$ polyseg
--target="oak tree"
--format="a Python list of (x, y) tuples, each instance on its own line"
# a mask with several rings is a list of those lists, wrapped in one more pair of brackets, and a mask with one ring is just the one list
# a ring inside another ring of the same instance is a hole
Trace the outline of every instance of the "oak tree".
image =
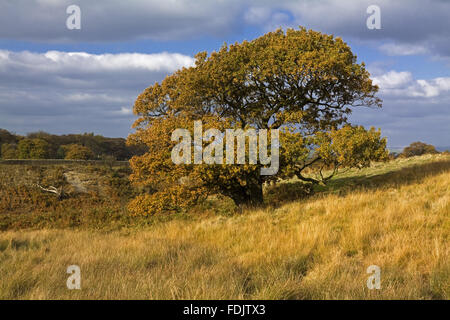
[[(137, 184), (151, 187), (153, 192), (139, 196), (130, 203), (129, 209), (136, 214), (151, 214), (167, 210), (172, 211), (187, 207), (213, 193), (219, 193), (230, 197), (238, 204), (257, 204), (263, 201), (262, 187), (264, 182), (294, 176), (312, 183), (324, 182), (342, 166), (356, 167), (367, 166), (370, 162), (384, 158), (386, 142), (377, 131), (346, 125), (352, 107), (372, 106), (381, 108), (381, 101), (376, 95), (378, 88), (372, 81), (363, 63), (357, 63), (357, 58), (346, 43), (340, 38), (301, 28), (270, 32), (254, 40), (223, 46), (220, 50), (209, 55), (205, 52), (197, 53), (195, 65), (178, 71), (144, 90), (137, 99), (134, 106), (134, 113), (139, 116), (133, 126), (136, 130), (128, 139), (129, 144), (142, 143), (148, 145), (148, 152), (141, 156), (135, 156), (130, 161), (133, 172), (130, 179)], [(230, 129), (280, 130), (280, 169), (276, 175), (268, 176), (259, 175), (262, 164), (192, 164), (175, 165), (171, 160), (171, 150), (176, 144), (170, 137), (176, 128), (185, 128), (193, 132), (194, 120), (202, 120), (205, 128)], [(315, 179), (302, 173), (309, 167), (318, 167), (319, 177)], [(330, 174), (323, 176), (324, 170), (331, 170)]]

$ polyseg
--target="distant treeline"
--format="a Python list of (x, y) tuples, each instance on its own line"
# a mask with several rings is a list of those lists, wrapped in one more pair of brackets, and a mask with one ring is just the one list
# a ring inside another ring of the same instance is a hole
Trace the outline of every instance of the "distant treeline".
[(125, 139), (121, 138), (110, 138), (92, 133), (60, 135), (51, 134), (41, 131), (27, 134), (26, 136), (17, 135), (4, 129), (0, 129), (0, 157), (3, 159), (69, 159), (92, 160), (116, 160), (120, 161), (129, 160), (132, 156), (143, 154), (146, 150), (146, 146), (128, 146)]

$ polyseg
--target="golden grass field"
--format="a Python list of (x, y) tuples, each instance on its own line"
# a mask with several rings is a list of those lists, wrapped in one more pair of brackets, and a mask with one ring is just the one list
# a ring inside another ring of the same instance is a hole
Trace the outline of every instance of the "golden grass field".
[[(310, 198), (282, 204), (276, 208), (248, 209), (233, 215), (210, 215), (195, 219), (176, 219), (145, 226), (133, 226), (112, 230), (95, 230), (82, 228), (6, 231), (0, 233), (0, 298), (5, 299), (450, 299), (450, 156), (437, 155), (396, 160), (361, 170), (352, 170), (334, 179), (328, 187), (323, 187)], [(81, 290), (68, 290), (66, 267), (76, 264), (81, 267)], [(381, 267), (381, 290), (369, 290), (365, 284), (369, 275), (365, 271), (370, 264)]]

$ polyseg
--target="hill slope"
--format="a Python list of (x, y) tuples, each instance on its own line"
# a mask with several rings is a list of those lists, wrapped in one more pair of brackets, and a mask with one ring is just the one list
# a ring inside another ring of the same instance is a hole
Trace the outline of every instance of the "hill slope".
[[(245, 298), (282, 299), (450, 299), (450, 158), (446, 156), (425, 156), (420, 158), (399, 160), (360, 171), (351, 171), (336, 179), (312, 198), (285, 204), (275, 209), (255, 209), (231, 216), (212, 216), (200, 219), (177, 219), (144, 227), (127, 227), (111, 232), (79, 229), (66, 230), (7, 231), (0, 234), (0, 298), (113, 299), (119, 298), (154, 299), (237, 299)], [(81, 266), (82, 290), (67, 290), (66, 285), (66, 267), (75, 264)], [(369, 290), (366, 285), (368, 275), (366, 271), (371, 264), (381, 267), (381, 290)]]

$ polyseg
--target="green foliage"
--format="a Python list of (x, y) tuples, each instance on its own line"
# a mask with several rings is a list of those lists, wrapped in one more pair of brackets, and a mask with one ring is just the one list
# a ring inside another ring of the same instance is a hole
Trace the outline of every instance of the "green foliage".
[(409, 157), (421, 155), (426, 154), (435, 154), (439, 153), (433, 145), (428, 144), (421, 142), (413, 142), (407, 147), (405, 147), (401, 155), (404, 157)]

